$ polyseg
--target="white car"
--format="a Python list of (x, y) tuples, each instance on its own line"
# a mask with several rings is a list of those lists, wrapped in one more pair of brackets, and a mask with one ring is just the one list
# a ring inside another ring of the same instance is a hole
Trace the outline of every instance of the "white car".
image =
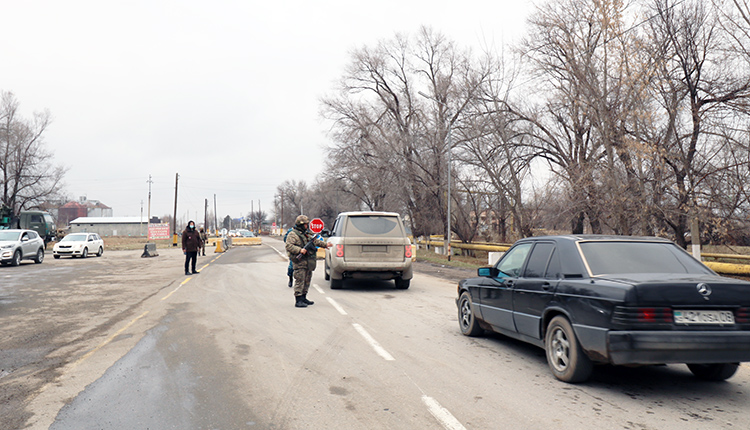
[(104, 251), (103, 246), (103, 241), (97, 233), (73, 233), (67, 235), (60, 241), (56, 243), (53, 249), (53, 258), (58, 259), (62, 256), (80, 257), (85, 258), (90, 254), (94, 254), (98, 257), (102, 255)]

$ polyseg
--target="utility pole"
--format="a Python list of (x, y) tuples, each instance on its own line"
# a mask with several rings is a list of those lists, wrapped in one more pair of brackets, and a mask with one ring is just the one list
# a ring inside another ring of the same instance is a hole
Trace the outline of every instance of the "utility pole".
[(259, 198), (258, 222), (258, 234), (260, 234), (260, 232), (262, 229), (262, 221), (261, 212), (262, 214), (261, 205), (261, 201)]
[(215, 225), (214, 223), (215, 231), (215, 235), (218, 236), (218, 222), (217, 217), (216, 194), (214, 194), (214, 211)]
[(142, 223), (143, 211), (143, 200), (141, 200), (141, 204), (140, 225), (140, 236), (143, 236), (142, 226), (143, 222)]
[(173, 247), (177, 247), (177, 233), (176, 231), (177, 229), (176, 225), (177, 219), (176, 217), (177, 211), (178, 187), (179, 173), (176, 173), (175, 184), (175, 196), (174, 201), (173, 224)]
[(253, 200), (251, 200), (251, 208), (250, 217), (250, 221), (251, 227), (250, 225), (250, 230), (254, 231), (254, 213)]
[(152, 177), (150, 174), (147, 183), (149, 184), (148, 203), (148, 221), (147, 221), (150, 225), (151, 215), (151, 188), (153, 181), (152, 182)]
[(208, 234), (210, 230), (209, 228), (207, 214), (208, 205), (208, 201), (207, 199), (203, 199), (205, 200), (204, 209), (204, 227), (206, 235)]

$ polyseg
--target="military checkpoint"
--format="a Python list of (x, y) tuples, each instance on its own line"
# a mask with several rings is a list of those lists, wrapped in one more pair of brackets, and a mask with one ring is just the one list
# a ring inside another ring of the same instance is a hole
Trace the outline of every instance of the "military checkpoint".
[(85, 429), (571, 429), (705, 430), (750, 428), (750, 27), (750, 9), (746, 1), (652, 0), (589, 2), (574, 0), (367, 3), (324, 0), (317, 2), (117, 2), (36, 0), (2, 5), (0, 92), (0, 430)]

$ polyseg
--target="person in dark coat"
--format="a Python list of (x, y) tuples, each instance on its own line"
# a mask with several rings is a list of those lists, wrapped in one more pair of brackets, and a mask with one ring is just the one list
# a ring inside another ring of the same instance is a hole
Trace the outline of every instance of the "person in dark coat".
[(197, 257), (198, 251), (202, 248), (203, 242), (198, 231), (196, 230), (194, 221), (191, 220), (182, 234), (182, 248), (186, 257), (185, 264), (185, 275), (190, 275), (191, 273), (188, 269), (191, 262), (192, 274), (200, 274), (196, 269)]

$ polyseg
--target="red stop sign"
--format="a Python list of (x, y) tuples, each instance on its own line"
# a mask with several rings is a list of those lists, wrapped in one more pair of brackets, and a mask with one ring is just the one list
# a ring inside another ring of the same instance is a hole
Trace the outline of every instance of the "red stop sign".
[(314, 218), (316, 219), (311, 220), (309, 224), (309, 227), (311, 231), (315, 233), (321, 233), (324, 227), (324, 223), (321, 219), (317, 218)]

